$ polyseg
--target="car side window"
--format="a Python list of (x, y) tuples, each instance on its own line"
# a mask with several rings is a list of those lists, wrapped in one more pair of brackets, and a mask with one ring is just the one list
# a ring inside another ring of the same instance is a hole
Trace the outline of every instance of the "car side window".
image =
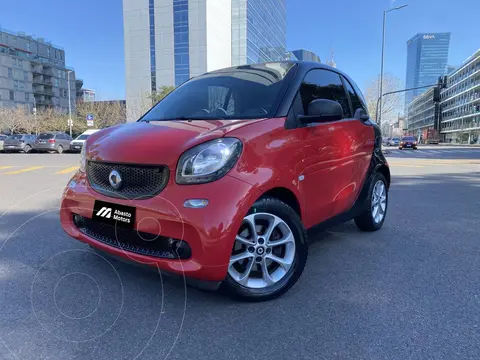
[(356, 117), (357, 112), (359, 109), (364, 110), (365, 114), (368, 114), (368, 110), (363, 102), (360, 97), (357, 92), (355, 90), (349, 81), (344, 77), (343, 78), (344, 82), (352, 104), (352, 108), (354, 116)]
[(315, 69), (308, 72), (304, 79), (300, 89), (300, 93), (305, 114), (307, 114), (308, 105), (312, 101), (318, 99), (326, 99), (336, 101), (342, 106), (345, 118), (351, 118), (352, 116), (350, 106), (347, 95), (339, 74), (332, 71), (320, 69)]

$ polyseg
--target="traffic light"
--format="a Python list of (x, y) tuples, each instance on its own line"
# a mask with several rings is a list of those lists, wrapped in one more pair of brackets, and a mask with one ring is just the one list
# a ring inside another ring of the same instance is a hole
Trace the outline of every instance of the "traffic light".
[(441, 89), (443, 89), (447, 87), (447, 83), (448, 77), (446, 76), (440, 76), (438, 79), (438, 87)]

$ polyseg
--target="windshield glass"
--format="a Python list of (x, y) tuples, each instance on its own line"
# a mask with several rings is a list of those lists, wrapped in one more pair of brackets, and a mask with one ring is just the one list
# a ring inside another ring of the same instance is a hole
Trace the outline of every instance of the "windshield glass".
[(408, 137), (402, 137), (404, 138), (401, 140), (413, 141), (411, 140), (415, 141), (416, 140), (415, 137), (410, 136)]
[(148, 113), (140, 121), (150, 121), (184, 119), (202, 120), (217, 119), (251, 119), (273, 116), (285, 90), (285, 77), (290, 69), (294, 66), (294, 63), (273, 63), (269, 64), (251, 65), (228, 69), (213, 72), (194, 78), (182, 85), (161, 101)]
[(395, 141), (399, 140), (399, 138), (394, 138), (391, 140)]
[(89, 136), (90, 135), (84, 134), (83, 134), (79, 136), (74, 140), (86, 140)]
[(40, 134), (38, 137), (38, 139), (44, 140), (49, 139), (50, 139), (54, 138), (54, 134)]

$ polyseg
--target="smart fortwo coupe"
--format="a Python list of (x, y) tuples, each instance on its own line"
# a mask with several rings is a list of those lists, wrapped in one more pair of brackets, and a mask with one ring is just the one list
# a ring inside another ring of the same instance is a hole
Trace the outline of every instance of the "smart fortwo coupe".
[(62, 226), (69, 235), (110, 255), (179, 275), (210, 289), (222, 285), (232, 294), (246, 300), (258, 301), (272, 299), (284, 293), (297, 282), (306, 264), (309, 245), (306, 230), (353, 219), (360, 230), (375, 231), (382, 227), (387, 212), (390, 171), (381, 149), (381, 136), (378, 127), (369, 118), (364, 98), (354, 82), (342, 72), (319, 63), (287, 61), (234, 67), (211, 72), (191, 79), (179, 87), (157, 104), (138, 121), (108, 128), (90, 135), (82, 150), (80, 168), (64, 191), (60, 214)]

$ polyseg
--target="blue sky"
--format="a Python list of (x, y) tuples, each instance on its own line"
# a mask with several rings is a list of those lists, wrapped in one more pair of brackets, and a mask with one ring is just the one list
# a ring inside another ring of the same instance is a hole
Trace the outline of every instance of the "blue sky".
[[(404, 83), (406, 56), (406, 41), (417, 32), (452, 32), (449, 63), (457, 66), (480, 47), (480, 41), (477, 22), (480, 11), (480, 0), (287, 0), (287, 45), (289, 49), (305, 48), (316, 52), (323, 61), (330, 57), (330, 45), (334, 50), (338, 68), (350, 74), (362, 89), (378, 75), (380, 67), (382, 12), (389, 7), (409, 4), (408, 8), (388, 13), (386, 37), (385, 72), (393, 74)], [(50, 0), (17, 0), (1, 2), (0, 27), (13, 31), (22, 31), (35, 36), (44, 38), (65, 49), (67, 64), (75, 69), (78, 77), (83, 78), (85, 87), (96, 89), (98, 99), (124, 99), (124, 72), (122, 6), (122, 0), (84, 0), (80, 1)]]

